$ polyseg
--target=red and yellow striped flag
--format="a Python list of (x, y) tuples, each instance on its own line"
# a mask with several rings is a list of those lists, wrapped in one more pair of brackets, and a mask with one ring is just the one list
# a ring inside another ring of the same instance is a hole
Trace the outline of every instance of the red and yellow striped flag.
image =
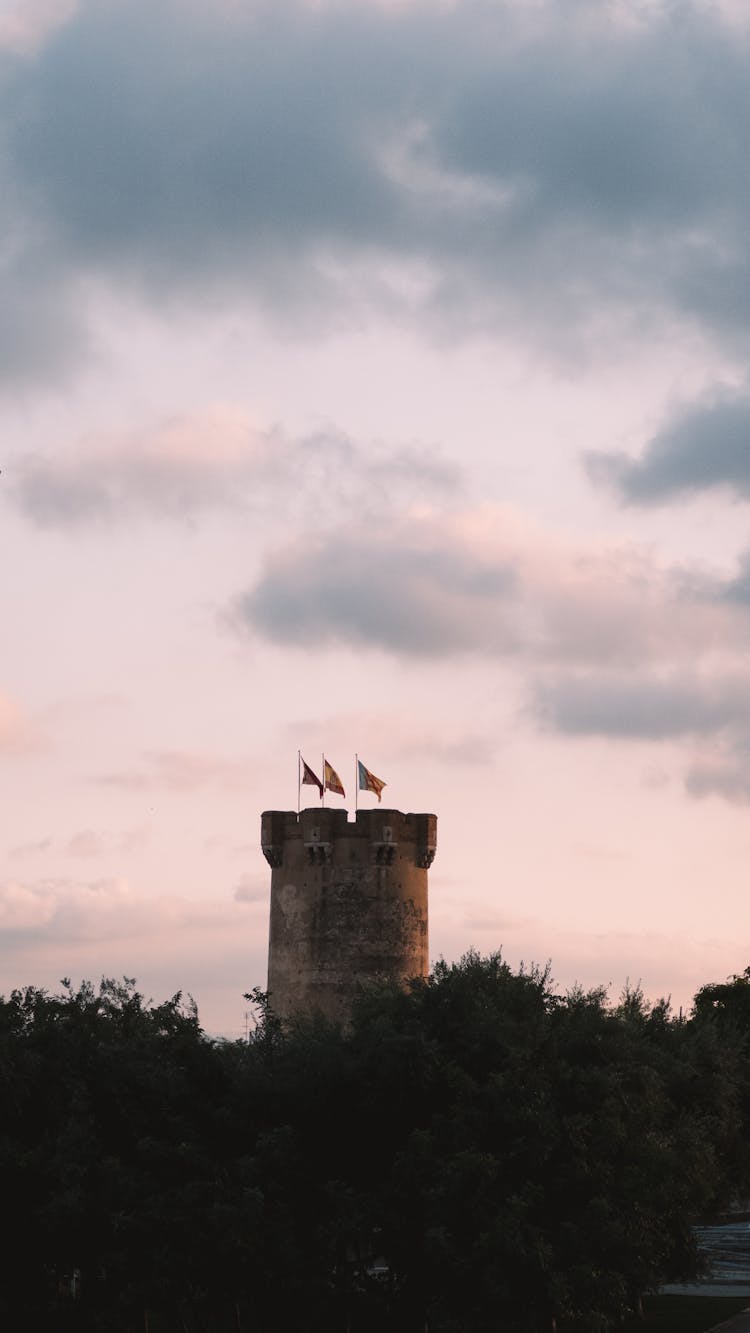
[(345, 797), (345, 791), (340, 778), (328, 761), (324, 759), (324, 784), (326, 789)]

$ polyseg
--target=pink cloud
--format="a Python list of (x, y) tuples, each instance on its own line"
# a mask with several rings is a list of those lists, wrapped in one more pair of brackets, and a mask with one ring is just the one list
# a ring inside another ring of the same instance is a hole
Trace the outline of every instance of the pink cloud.
[(45, 837), (17, 845), (9, 849), (8, 856), (13, 859), (23, 859), (44, 854), (53, 846), (53, 839), (50, 837)]
[(242, 903), (267, 905), (269, 898), (269, 887), (266, 877), (246, 873), (241, 876), (235, 888), (233, 896), (235, 900)]
[(295, 438), (276, 427), (260, 428), (246, 409), (219, 404), (191, 413), (177, 414), (152, 426), (122, 434), (84, 436), (52, 452), (25, 455), (11, 468), (9, 494), (23, 513), (41, 527), (74, 529), (88, 525), (105, 526), (144, 518), (190, 520), (217, 511), (253, 514), (256, 524), (266, 522), (274, 502), (305, 515), (314, 507), (319, 522), (328, 521), (344, 506), (366, 510), (383, 507), (396, 483), (401, 495), (432, 494), (447, 496), (460, 485), (460, 468), (443, 460), (435, 450), (409, 444), (393, 447), (370, 441), (360, 443), (332, 425)]
[(32, 55), (54, 29), (63, 25), (75, 15), (79, 6), (79, 0), (18, 0), (0, 14), (0, 51), (5, 49), (19, 55)]
[(0, 755), (12, 756), (25, 755), (43, 747), (43, 738), (38, 728), (24, 713), (20, 706), (6, 694), (0, 692)]
[[(364, 747), (361, 758), (376, 768), (378, 754), (387, 755), (390, 760), (407, 756), (411, 759), (423, 757), (437, 762), (466, 764), (472, 766), (490, 764), (495, 748), (492, 738), (477, 726), (465, 727), (445, 717), (437, 729), (433, 720), (421, 719), (411, 714), (391, 710), (387, 712), (352, 712), (348, 711), (315, 718), (297, 718), (283, 728), (292, 746), (303, 737), (315, 737), (315, 745), (323, 737), (328, 747), (349, 751), (353, 737), (357, 737), (359, 746)], [(310, 749), (310, 754), (315, 756), (316, 750)]]
[(271, 554), (257, 582), (235, 603), (236, 623), (284, 645), (340, 644), (420, 658), (438, 658), (469, 654), (522, 659), (539, 667), (558, 664), (637, 665), (693, 660), (710, 652), (733, 651), (750, 643), (750, 621), (742, 608), (722, 595), (725, 583), (701, 569), (668, 565), (635, 544), (590, 540), (585, 543), (535, 524), (507, 506), (487, 505), (471, 510), (439, 511), (426, 507), (389, 516), (374, 530), (353, 524), (294, 539)]
[(102, 976), (135, 976), (140, 989), (148, 996), (163, 996), (188, 987), (200, 997), (200, 1020), (209, 1031), (242, 1036), (246, 1006), (242, 995), (254, 985), (266, 983), (267, 927), (265, 912), (257, 922), (227, 895), (215, 904), (145, 891), (122, 878), (83, 880), (55, 879), (0, 883), (0, 950), (4, 991), (31, 984), (58, 990), (61, 976), (97, 980)]
[(97, 781), (104, 785), (135, 791), (149, 789), (188, 793), (209, 786), (227, 790), (240, 790), (253, 787), (254, 779), (250, 760), (241, 760), (184, 751), (158, 751), (144, 754), (142, 767), (130, 770), (116, 771), (100, 775)]
[(70, 857), (83, 859), (98, 858), (110, 855), (131, 855), (145, 846), (150, 838), (148, 827), (139, 826), (119, 833), (107, 830), (101, 831), (90, 829), (79, 830), (70, 837), (65, 846), (65, 854)]

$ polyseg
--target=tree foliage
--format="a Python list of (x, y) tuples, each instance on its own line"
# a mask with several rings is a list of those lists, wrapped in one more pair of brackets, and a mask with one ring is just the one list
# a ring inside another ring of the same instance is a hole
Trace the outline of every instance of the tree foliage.
[(249, 1043), (213, 1042), (202, 1033), (194, 1005), (178, 994), (162, 1005), (146, 1003), (131, 980), (63, 988), (57, 996), (31, 987), (0, 1001), (0, 1176), (10, 1229), (0, 1303), (3, 1325), (161, 1332), (244, 1329), (257, 1333), (459, 1333), (540, 1333), (561, 1323), (584, 1333), (614, 1329), (659, 1282), (695, 1272), (691, 1222), (720, 1207), (747, 1176), (744, 1145), (748, 1121), (747, 1031), (750, 972), (722, 987), (703, 987), (689, 1021), (631, 991), (612, 1007), (601, 990), (556, 995), (546, 970), (512, 971), (499, 955), (472, 955), (402, 989), (364, 988), (346, 1031), (318, 1018), (284, 1029), (258, 992), (259, 1024)]

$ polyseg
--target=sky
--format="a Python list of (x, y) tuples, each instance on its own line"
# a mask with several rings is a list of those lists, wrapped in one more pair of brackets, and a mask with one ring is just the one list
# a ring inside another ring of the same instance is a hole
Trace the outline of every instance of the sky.
[(687, 1007), (696, 990), (750, 964), (750, 173), (750, 15), (745, 4), (694, 0), (28, 0), (0, 0), (0, 989), (128, 975), (150, 999), (191, 993), (206, 1031), (237, 1038), (246, 1028), (245, 992), (266, 982), (270, 873), (259, 849), (260, 811), (297, 808), (297, 750), (317, 770), (323, 751), (343, 778), (352, 811), (355, 752), (387, 784), (384, 805), (438, 814), (438, 851), (430, 876), (430, 957), (501, 950), (512, 966), (549, 963), (556, 988), (635, 985)]

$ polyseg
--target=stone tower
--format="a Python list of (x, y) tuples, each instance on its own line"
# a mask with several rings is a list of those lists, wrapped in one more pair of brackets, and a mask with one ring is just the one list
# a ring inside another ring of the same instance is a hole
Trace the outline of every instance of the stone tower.
[(384, 977), (401, 983), (407, 977), (428, 975), (428, 869), (436, 853), (436, 815), (403, 813), (395, 810), (359, 809), (351, 822), (345, 809), (313, 808), (300, 812), (267, 811), (262, 814), (261, 848), (272, 869), (268, 982), (271, 1006), (283, 1018), (318, 1010), (330, 1018), (345, 1020), (360, 981)]

